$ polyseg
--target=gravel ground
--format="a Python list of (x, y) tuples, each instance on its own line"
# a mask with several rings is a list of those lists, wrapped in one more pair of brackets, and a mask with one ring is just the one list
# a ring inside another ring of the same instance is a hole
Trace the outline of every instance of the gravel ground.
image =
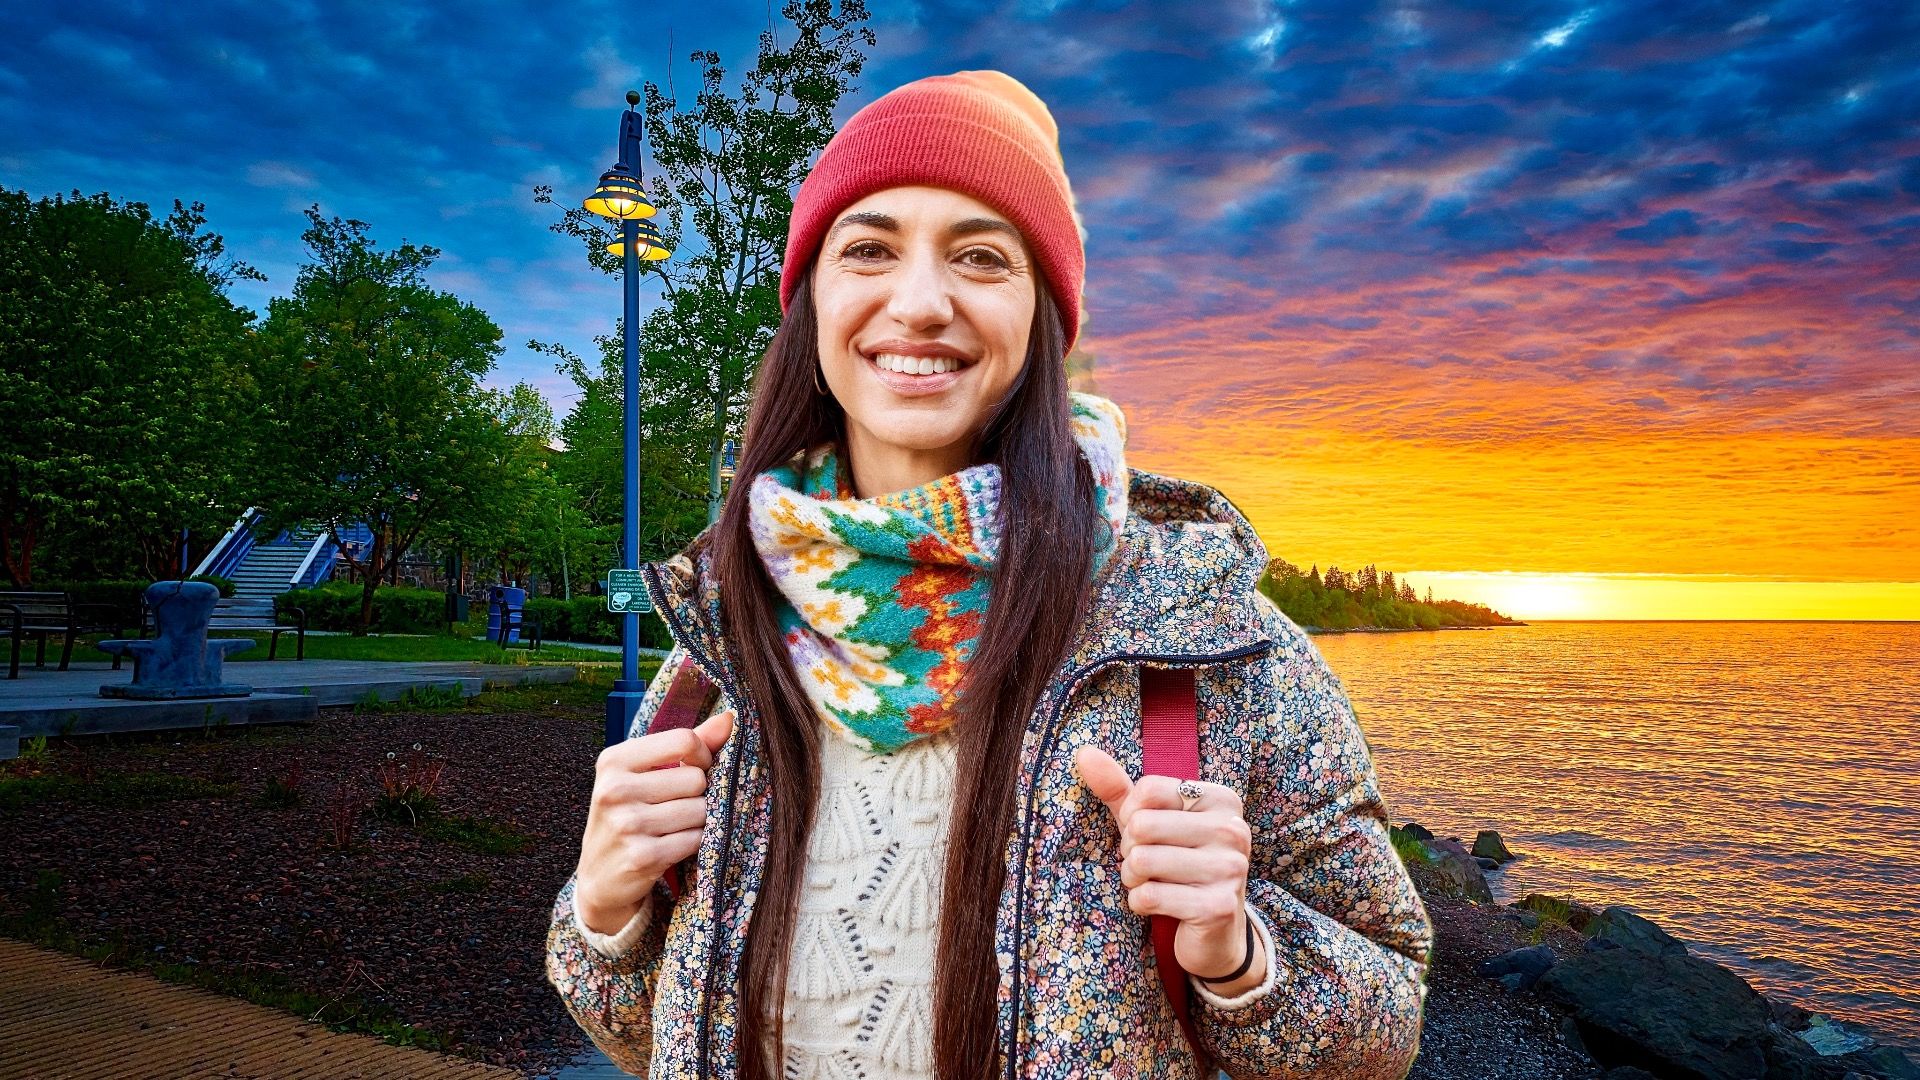
[[(1603, 1074), (1585, 1053), (1568, 1047), (1560, 1034), (1562, 1013), (1528, 993), (1510, 994), (1499, 982), (1475, 975), (1473, 966), (1490, 956), (1533, 944), (1522, 927), (1498, 908), (1435, 896), (1418, 870), (1414, 873), (1435, 926), (1436, 942), (1420, 1051), (1407, 1080), (1590, 1080)], [(1576, 932), (1562, 928), (1549, 931), (1543, 941), (1563, 958), (1583, 951), (1583, 940)]]
[[(580, 687), (491, 693), (477, 710), (370, 714), (325, 709), (313, 725), (62, 741), (41, 765), (0, 764), (0, 775), (104, 776), (154, 772), (238, 786), (234, 796), (98, 804), (65, 800), (0, 807), (0, 833), (9, 837), (9, 858), (0, 862), (0, 926), (53, 900), (36, 882), (57, 871), (58, 925), (84, 944), (119, 946), (113, 964), (138, 967), (169, 960), (223, 975), (254, 977), (318, 995), (322, 1020), (362, 1007), (445, 1036), (449, 1051), (535, 1075), (553, 1070), (586, 1047), (583, 1037), (545, 980), (542, 959), (551, 899), (572, 868), (603, 734), (600, 707)], [(1559, 1037), (1559, 1014), (1530, 995), (1515, 996), (1471, 971), (1479, 959), (1529, 943), (1499, 911), (1428, 894), (1438, 942), (1421, 1049), (1409, 1080), (1588, 1080), (1601, 1073)], [(480, 854), (418, 829), (360, 816), (350, 852), (334, 850), (327, 798), (343, 792), (369, 802), (381, 789), (377, 773), (391, 751), (403, 762), (418, 742), (424, 759), (442, 762), (441, 810), (509, 826), (531, 839), (519, 854)], [(271, 809), (257, 801), (268, 781), (300, 769), (301, 806)], [(1579, 936), (1564, 930), (1546, 940), (1565, 956), (1580, 948)]]

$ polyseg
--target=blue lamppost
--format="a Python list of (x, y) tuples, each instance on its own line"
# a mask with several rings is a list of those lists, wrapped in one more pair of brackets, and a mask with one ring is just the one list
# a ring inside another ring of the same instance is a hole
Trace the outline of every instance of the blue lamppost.
[[(630, 108), (622, 114), (617, 163), (601, 177), (595, 192), (582, 202), (585, 209), (618, 222), (622, 238), (608, 245), (609, 252), (623, 256), (624, 286), (624, 520), (622, 558), (628, 582), (639, 565), (639, 381), (638, 377), (639, 259), (664, 259), (671, 255), (653, 224), (642, 219), (653, 217), (657, 210), (645, 197), (641, 174), (643, 115), (635, 111), (641, 94), (630, 90), (625, 97)], [(643, 589), (637, 601), (621, 603), (623, 630), (622, 672), (607, 700), (606, 739), (608, 746), (625, 739), (645, 690), (637, 671), (639, 613), (646, 608)], [(633, 596), (632, 590), (616, 592), (610, 579), (609, 596)]]

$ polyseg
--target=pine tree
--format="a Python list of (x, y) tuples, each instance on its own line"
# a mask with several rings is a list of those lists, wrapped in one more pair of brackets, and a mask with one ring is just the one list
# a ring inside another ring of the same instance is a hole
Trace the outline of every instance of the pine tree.
[(1399, 591), (1395, 583), (1394, 574), (1390, 571), (1386, 571), (1380, 576), (1380, 594), (1387, 599), (1399, 599)]

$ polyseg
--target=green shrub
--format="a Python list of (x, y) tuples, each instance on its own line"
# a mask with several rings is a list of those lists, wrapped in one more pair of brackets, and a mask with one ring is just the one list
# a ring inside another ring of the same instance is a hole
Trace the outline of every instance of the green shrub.
[(235, 584), (229, 579), (220, 575), (207, 574), (191, 576), (188, 580), (208, 582), (216, 586), (221, 597), (231, 597), (235, 595)]
[[(381, 586), (375, 590), (370, 631), (384, 633), (435, 633), (445, 630), (445, 593), (438, 590), (401, 586)], [(362, 588), (361, 584), (346, 582), (326, 582), (316, 586), (293, 589), (274, 597), (276, 613), (284, 613), (288, 608), (299, 607), (305, 611), (309, 629), (352, 631), (359, 629)]]
[[(621, 643), (621, 618), (607, 611), (605, 596), (578, 596), (570, 599), (531, 597), (525, 602), (529, 615), (539, 620), (543, 639), (547, 640), (611, 644)], [(670, 648), (672, 641), (661, 615), (642, 615), (639, 621), (642, 647), (663, 649)]]

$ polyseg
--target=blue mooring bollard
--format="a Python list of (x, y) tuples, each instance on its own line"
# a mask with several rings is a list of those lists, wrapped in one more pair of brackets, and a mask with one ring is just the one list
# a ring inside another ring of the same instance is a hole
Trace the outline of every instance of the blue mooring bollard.
[(253, 692), (250, 685), (222, 682), (222, 665), (226, 654), (254, 647), (252, 639), (207, 639), (210, 616), (218, 598), (218, 590), (211, 582), (170, 580), (152, 583), (144, 593), (157, 633), (154, 639), (116, 639), (99, 642), (97, 647), (108, 654), (132, 657), (134, 663), (131, 683), (101, 685), (100, 696), (145, 699), (247, 696)]

